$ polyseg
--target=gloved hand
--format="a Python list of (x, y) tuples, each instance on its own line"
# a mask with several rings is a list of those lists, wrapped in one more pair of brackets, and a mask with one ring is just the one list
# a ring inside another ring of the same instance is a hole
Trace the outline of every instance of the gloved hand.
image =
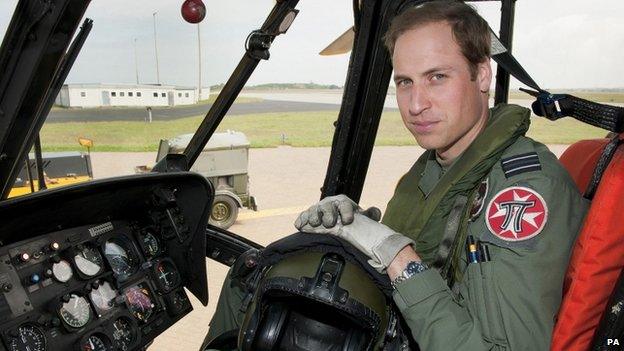
[(341, 194), (341, 195), (326, 197), (300, 214), (294, 224), (297, 229), (301, 231), (304, 226), (308, 225), (312, 227), (316, 227), (322, 225), (328, 229), (336, 225), (339, 218), (343, 225), (350, 224), (353, 220), (354, 213), (360, 213), (375, 221), (381, 220), (381, 212), (378, 208), (374, 207), (364, 210), (357, 204), (346, 196)]
[(394, 259), (398, 253), (406, 246), (415, 244), (413, 240), (392, 230), (386, 226), (359, 213), (353, 213), (353, 220), (350, 224), (346, 225), (338, 221), (335, 226), (328, 228), (324, 226), (314, 226), (307, 224), (298, 230), (306, 233), (329, 234), (342, 238), (350, 243), (363, 253), (370, 257), (368, 263), (381, 273), (384, 273), (386, 269)]

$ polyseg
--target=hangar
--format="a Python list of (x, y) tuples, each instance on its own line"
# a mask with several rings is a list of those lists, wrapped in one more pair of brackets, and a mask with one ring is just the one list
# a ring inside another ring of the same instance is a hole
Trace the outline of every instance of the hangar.
[[(152, 106), (173, 106), (194, 104), (198, 102), (197, 91), (196, 87), (185, 87), (168, 85), (146, 84), (106, 84), (97, 83), (93, 84), (65, 84), (61, 89), (59, 94), (56, 99), (55, 104), (59, 106), (68, 107), (94, 107), (117, 106), (135, 106), (139, 107)], [(202, 97), (206, 99), (209, 94), (209, 88), (202, 88)]]

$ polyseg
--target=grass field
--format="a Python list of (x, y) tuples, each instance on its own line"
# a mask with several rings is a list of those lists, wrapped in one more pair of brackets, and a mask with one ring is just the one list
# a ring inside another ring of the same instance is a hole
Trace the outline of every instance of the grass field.
[[(202, 117), (190, 117), (171, 121), (156, 121), (151, 123), (137, 122), (74, 122), (45, 124), (41, 134), (44, 151), (64, 151), (81, 149), (77, 142), (77, 137), (86, 137), (95, 141), (93, 151), (157, 151), (159, 139), (169, 139), (181, 134), (195, 132)], [(316, 112), (265, 113), (261, 114), (228, 116), (223, 121), (217, 131), (232, 130), (244, 132), (251, 142), (251, 147), (274, 147), (284, 144), (298, 147), (331, 146), (334, 129), (333, 124), (339, 112), (323, 111)], [(581, 139), (601, 137), (605, 135), (605, 131), (589, 126), (568, 118), (555, 122), (551, 122), (535, 116), (528, 135), (542, 142), (556, 144), (568, 144)], [(375, 145), (415, 145), (414, 139), (404, 127), (398, 112), (388, 112), (383, 114)]]

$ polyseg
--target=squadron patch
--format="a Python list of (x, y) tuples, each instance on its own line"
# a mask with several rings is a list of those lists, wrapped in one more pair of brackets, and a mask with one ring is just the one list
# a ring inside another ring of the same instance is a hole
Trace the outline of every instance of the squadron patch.
[(507, 241), (523, 241), (534, 237), (542, 231), (546, 223), (548, 215), (548, 209), (546, 203), (541, 195), (532, 189), (526, 187), (516, 186), (512, 186), (504, 189), (497, 193), (488, 204), (486, 212), (486, 223), (488, 228), (492, 234), (501, 239)]
[(484, 203), (488, 193), (489, 187), (489, 182), (487, 178), (481, 182), (477, 190), (477, 192), (474, 198), (470, 212), (470, 221), (475, 221), (480, 214), (484, 206)]

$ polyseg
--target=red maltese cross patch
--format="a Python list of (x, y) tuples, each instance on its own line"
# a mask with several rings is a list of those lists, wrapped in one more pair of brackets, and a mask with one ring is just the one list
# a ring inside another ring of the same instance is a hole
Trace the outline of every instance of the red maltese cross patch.
[(546, 203), (541, 195), (532, 189), (518, 186), (512, 186), (504, 189), (496, 194), (489, 203), (487, 207), (486, 218), (486, 223), (489, 230), (497, 237), (506, 241), (523, 241), (534, 237), (542, 231), (547, 221), (548, 211)]

